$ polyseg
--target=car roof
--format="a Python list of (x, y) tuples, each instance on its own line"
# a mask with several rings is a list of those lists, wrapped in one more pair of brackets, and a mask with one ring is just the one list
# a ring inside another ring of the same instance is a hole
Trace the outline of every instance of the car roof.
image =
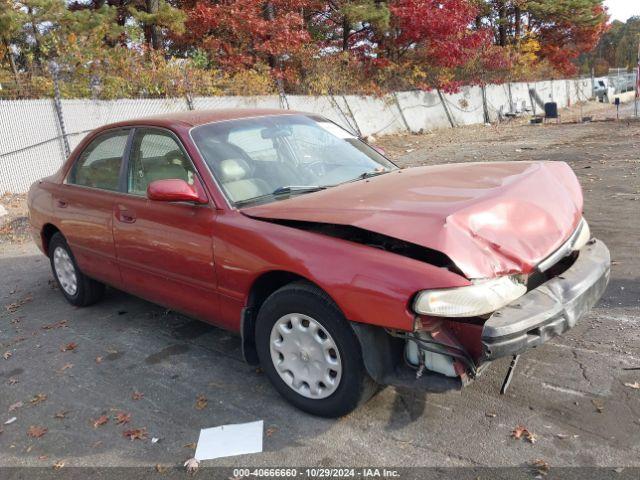
[(280, 115), (303, 114), (303, 112), (279, 109), (245, 109), (236, 108), (232, 109), (220, 109), (171, 112), (113, 123), (101, 127), (100, 130), (117, 127), (141, 125), (152, 126), (156, 126), (168, 128), (177, 127), (193, 127), (209, 123), (254, 117)]

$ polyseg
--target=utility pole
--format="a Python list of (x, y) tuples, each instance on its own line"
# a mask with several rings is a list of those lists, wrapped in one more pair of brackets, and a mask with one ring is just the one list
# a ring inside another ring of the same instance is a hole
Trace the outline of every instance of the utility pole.
[(639, 39), (638, 53), (636, 69), (635, 95), (634, 104), (635, 112), (634, 110), (634, 115), (637, 119), (639, 110), (640, 90), (640, 41)]

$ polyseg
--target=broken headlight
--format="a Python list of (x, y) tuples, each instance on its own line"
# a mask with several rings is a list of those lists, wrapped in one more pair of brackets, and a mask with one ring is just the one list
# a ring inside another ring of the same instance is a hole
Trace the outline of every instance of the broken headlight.
[(527, 287), (518, 276), (506, 276), (493, 279), (475, 281), (472, 285), (448, 289), (427, 290), (419, 292), (414, 302), (414, 311), (419, 314), (442, 317), (472, 317), (490, 313), (521, 297), (527, 291)]

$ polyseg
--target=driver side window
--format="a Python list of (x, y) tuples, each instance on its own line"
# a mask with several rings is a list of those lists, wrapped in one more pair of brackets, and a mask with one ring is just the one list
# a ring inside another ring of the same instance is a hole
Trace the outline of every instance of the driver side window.
[(137, 195), (146, 195), (147, 188), (150, 183), (157, 180), (172, 179), (182, 179), (192, 186), (194, 182), (195, 172), (192, 162), (174, 138), (169, 134), (163, 131), (148, 129), (141, 129), (136, 131), (134, 139), (129, 163), (128, 182), (128, 192)]

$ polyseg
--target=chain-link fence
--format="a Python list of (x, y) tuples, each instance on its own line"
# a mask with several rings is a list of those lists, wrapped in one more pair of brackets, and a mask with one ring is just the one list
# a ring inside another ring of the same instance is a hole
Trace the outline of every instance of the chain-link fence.
[(561, 108), (592, 98), (591, 78), (527, 82), (518, 82), (493, 85), (461, 87), (455, 94), (436, 90), (397, 91), (382, 95), (329, 94), (313, 96), (290, 94), (276, 87), (269, 94), (247, 96), (205, 95), (201, 84), (196, 89), (194, 77), (181, 71), (181, 83), (168, 81), (172, 88), (171, 95), (159, 95), (155, 92), (139, 91), (136, 98), (104, 98), (106, 79), (87, 79), (95, 91), (87, 98), (73, 98), (77, 79), (70, 80), (62, 73), (50, 68), (51, 98), (30, 99), (25, 84), (21, 86), (19, 98), (0, 98), (0, 192), (25, 192), (35, 180), (54, 173), (88, 132), (102, 125), (129, 119), (181, 111), (228, 108), (279, 108), (311, 112), (324, 116), (363, 136), (409, 132), (419, 132), (442, 128), (509, 120), (520, 115), (543, 115), (545, 102), (555, 102)]

